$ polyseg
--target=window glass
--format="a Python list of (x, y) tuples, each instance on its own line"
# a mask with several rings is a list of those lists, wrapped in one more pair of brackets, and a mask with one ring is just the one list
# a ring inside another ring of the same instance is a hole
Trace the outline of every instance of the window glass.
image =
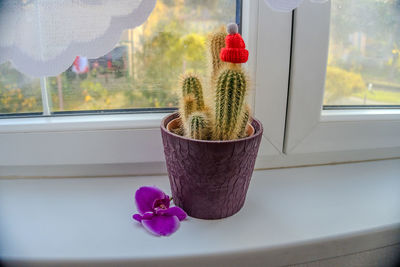
[(10, 63), (8, 62), (0, 64), (0, 114), (41, 112), (42, 110), (42, 106), (40, 82), (39, 78), (32, 78), (21, 73), (14, 69)]
[[(200, 74), (205, 74), (207, 66), (206, 50), (206, 37), (209, 32), (229, 22), (235, 21), (237, 0), (208, 0), (204, 1), (186, 0), (158, 0), (153, 12), (144, 24), (134, 29), (128, 29), (124, 31), (119, 42), (113, 50), (102, 57), (95, 59), (89, 59), (83, 56), (78, 56), (70, 67), (64, 72), (56, 77), (47, 77), (46, 79), (50, 102), (51, 112), (64, 111), (93, 110), (147, 108), (155, 108), (174, 107), (178, 105), (177, 89), (180, 74), (187, 71), (194, 71)], [(39, 79), (34, 79), (27, 77), (13, 69), (11, 63), (5, 63), (0, 66), (0, 113), (31, 112), (42, 110)]]
[(332, 0), (330, 35), (330, 41), (324, 100), (324, 105), (400, 105), (400, 0)]

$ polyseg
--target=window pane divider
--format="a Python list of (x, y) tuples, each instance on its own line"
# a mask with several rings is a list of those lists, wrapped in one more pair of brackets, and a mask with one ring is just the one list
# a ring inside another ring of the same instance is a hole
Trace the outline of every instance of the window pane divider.
[(51, 115), (50, 107), (48, 93), (46, 79), (47, 78), (43, 76), (41, 77), (40, 78), (41, 94), (42, 98), (43, 114), (44, 115), (46, 116)]

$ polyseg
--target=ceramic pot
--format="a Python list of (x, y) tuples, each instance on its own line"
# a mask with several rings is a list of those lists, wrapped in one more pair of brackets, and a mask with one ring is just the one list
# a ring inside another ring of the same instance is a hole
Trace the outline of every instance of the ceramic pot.
[(234, 140), (220, 141), (197, 140), (184, 137), (173, 133), (167, 129), (168, 123), (174, 119), (179, 118), (178, 113), (174, 113), (164, 118), (161, 124), (161, 130), (168, 173), (174, 203), (186, 211), (188, 215), (196, 218), (207, 219), (218, 219), (230, 216), (238, 212), (244, 204), (246, 195), (253, 171), (263, 131), (261, 123), (257, 120), (253, 119), (252, 124), (254, 131), (253, 135), (245, 138)]

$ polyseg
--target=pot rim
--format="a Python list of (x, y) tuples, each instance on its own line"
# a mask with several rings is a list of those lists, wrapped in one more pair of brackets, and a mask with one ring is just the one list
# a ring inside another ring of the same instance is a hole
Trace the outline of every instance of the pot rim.
[(260, 121), (253, 117), (252, 116), (252, 120), (253, 120), (251, 124), (254, 122), (259, 125), (260, 130), (259, 128), (258, 132), (254, 126), (253, 127), (255, 130), (254, 134), (251, 136), (243, 138), (231, 140), (201, 140), (189, 138), (170, 132), (166, 127), (166, 122), (170, 117), (174, 117), (177, 118), (179, 114), (180, 113), (176, 112), (173, 113), (166, 116), (162, 119), (160, 129), (165, 133), (174, 136), (183, 140), (188, 141), (200, 143), (210, 143), (214, 144), (219, 143), (225, 143), (240, 142), (245, 141), (256, 138), (263, 133), (263, 127)]

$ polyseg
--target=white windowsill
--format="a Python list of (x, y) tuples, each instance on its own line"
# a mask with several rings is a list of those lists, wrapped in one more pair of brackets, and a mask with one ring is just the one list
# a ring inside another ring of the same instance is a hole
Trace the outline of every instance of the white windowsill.
[(293, 264), (348, 254), (400, 243), (400, 160), (385, 160), (380, 161), (337, 165), (255, 171), (245, 205), (238, 214), (223, 220), (207, 221), (190, 218), (182, 223), (180, 229), (172, 237), (160, 238), (149, 235), (130, 217), (136, 211), (133, 196), (136, 189), (144, 185), (156, 185), (169, 193), (169, 184), (166, 176), (106, 178), (8, 179), (0, 180), (0, 259), (17, 263), (35, 263), (39, 266), (46, 264), (62, 263), (66, 264), (79, 263), (83, 266), (104, 264), (112, 266), (118, 263), (133, 266), (176, 266), (190, 263), (190, 266), (258, 266), (262, 264), (270, 266)]

